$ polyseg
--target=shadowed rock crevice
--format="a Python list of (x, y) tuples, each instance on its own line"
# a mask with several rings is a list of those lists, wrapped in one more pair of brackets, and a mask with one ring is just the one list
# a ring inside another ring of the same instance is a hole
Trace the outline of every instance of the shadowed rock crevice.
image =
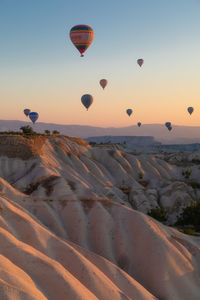
[(53, 191), (53, 185), (55, 180), (59, 178), (58, 176), (51, 176), (49, 177), (44, 179), (40, 181), (33, 184), (31, 184), (26, 188), (28, 189), (24, 190), (24, 194), (30, 195), (35, 191), (37, 190), (40, 185), (46, 189), (46, 196), (50, 196)]

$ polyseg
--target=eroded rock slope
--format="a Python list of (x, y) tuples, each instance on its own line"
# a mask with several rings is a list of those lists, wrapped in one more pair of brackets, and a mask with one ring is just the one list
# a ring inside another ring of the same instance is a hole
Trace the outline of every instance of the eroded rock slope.
[[(0, 256), (2, 269), (0, 273), (1, 299), (67, 299), (90, 299), (163, 299), (176, 300), (199, 299), (200, 289), (200, 238), (183, 235), (176, 230), (163, 225), (142, 213), (161, 204), (167, 208), (173, 222), (180, 210), (198, 196), (198, 189), (193, 189), (191, 182), (198, 182), (199, 170), (197, 161), (192, 161), (187, 157), (189, 168), (193, 170), (190, 179), (183, 178), (181, 160), (177, 163), (159, 155), (143, 155), (137, 156), (113, 149), (101, 148), (92, 148), (81, 140), (64, 136), (57, 136), (29, 143), (25, 138), (20, 137), (20, 152), (16, 150), (19, 144), (16, 136), (12, 157), (2, 150), (0, 140), (0, 225)], [(28, 158), (22, 154), (26, 150), (30, 154)], [(12, 136), (11, 142), (7, 140), (6, 145), (12, 147)]]

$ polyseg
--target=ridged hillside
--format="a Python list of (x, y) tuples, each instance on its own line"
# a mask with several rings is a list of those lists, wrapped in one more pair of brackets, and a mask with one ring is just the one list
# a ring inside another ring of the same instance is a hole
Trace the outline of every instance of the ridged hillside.
[[(1, 299), (112, 299), (161, 299), (178, 300), (199, 299), (200, 291), (200, 238), (185, 235), (173, 228), (167, 227), (146, 215), (149, 210), (162, 204), (169, 213), (169, 223), (174, 223), (182, 208), (198, 197), (199, 190), (192, 187), (191, 182), (198, 182), (200, 170), (198, 164), (199, 154), (155, 154), (135, 155), (113, 149), (90, 147), (85, 141), (65, 136), (36, 137), (10, 136), (1, 136), (0, 141), (0, 255), (2, 269), (0, 273)], [(186, 167), (192, 170), (191, 176), (188, 180), (181, 173)]]

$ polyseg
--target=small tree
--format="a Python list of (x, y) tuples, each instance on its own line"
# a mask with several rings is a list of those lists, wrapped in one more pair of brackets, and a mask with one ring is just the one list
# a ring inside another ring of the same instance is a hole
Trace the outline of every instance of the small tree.
[(50, 131), (48, 130), (46, 130), (44, 131), (46, 135), (50, 135)]
[(32, 128), (31, 126), (27, 125), (28, 126), (24, 126), (20, 127), (20, 130), (22, 130), (23, 134), (35, 134), (35, 133)]
[(52, 133), (55, 134), (60, 134), (60, 132), (56, 130), (53, 130)]

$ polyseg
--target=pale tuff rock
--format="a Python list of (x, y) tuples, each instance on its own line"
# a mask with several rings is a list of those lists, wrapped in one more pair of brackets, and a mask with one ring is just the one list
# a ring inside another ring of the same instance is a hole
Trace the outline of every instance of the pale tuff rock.
[(193, 200), (194, 201), (196, 198), (196, 196), (192, 187), (187, 185), (183, 182), (174, 182), (169, 185), (161, 190), (160, 205), (164, 207), (167, 211), (169, 216), (169, 218), (168, 222), (172, 224), (176, 222), (177, 216), (179, 216), (183, 208), (189, 206)]
[[(163, 159), (148, 154), (137, 156), (116, 150), (92, 148), (80, 140), (60, 136), (47, 139), (34, 155), (27, 159), (21, 159), (18, 154), (14, 157), (7, 157), (4, 151), (0, 159), (0, 260), (2, 269), (0, 273), (0, 299), (22, 300), (33, 299), (64, 300), (103, 299), (130, 300), (162, 299), (171, 300), (199, 300), (200, 290), (200, 238), (185, 235), (154, 220), (141, 212), (147, 213), (151, 209), (161, 205), (166, 207), (171, 223), (186, 205), (198, 196), (198, 188), (194, 189), (191, 183), (197, 183), (200, 175), (198, 167), (192, 161), (192, 179), (181, 178), (182, 165), (173, 165)], [(31, 152), (32, 143), (26, 143), (25, 150)], [(15, 148), (19, 144), (15, 138)]]
[(131, 193), (129, 199), (129, 200), (133, 207), (135, 209), (145, 213), (149, 212), (152, 208), (154, 208), (158, 207), (158, 195), (156, 190), (154, 189), (146, 189), (148, 190), (142, 189), (133, 189)]
[[(144, 154), (138, 156), (118, 150), (101, 148), (97, 147), (92, 148), (85, 142), (79, 139), (65, 136), (58, 136), (49, 138), (45, 137), (38, 137), (31, 138), (15, 137), (6, 137), (0, 141), (0, 161), (1, 165), (0, 172), (0, 176), (11, 184), (20, 191), (35, 197), (45, 197), (56, 200), (65, 198), (78, 199), (82, 197), (91, 197), (95, 199), (98, 197), (108, 198), (114, 201), (134, 208), (146, 213), (153, 208), (161, 205), (168, 209), (169, 220), (175, 221), (176, 215), (180, 214), (182, 208), (189, 204), (191, 199), (197, 198), (200, 193), (200, 189), (196, 189), (194, 194), (189, 186), (191, 180), (198, 182), (200, 174), (199, 166), (191, 162), (198, 158), (190, 153), (180, 153), (161, 155)], [(4, 148), (10, 145), (11, 150), (14, 144), (13, 155), (18, 146), (21, 152), (16, 151), (16, 157), (7, 157)], [(191, 174), (189, 180), (182, 175), (182, 170), (189, 169), (183, 164), (186, 162), (190, 164)], [(28, 159), (20, 158), (26, 152), (35, 154)], [(179, 161), (179, 166), (169, 163), (169, 157), (173, 158), (176, 162)], [(172, 219), (169, 214), (173, 214)]]

